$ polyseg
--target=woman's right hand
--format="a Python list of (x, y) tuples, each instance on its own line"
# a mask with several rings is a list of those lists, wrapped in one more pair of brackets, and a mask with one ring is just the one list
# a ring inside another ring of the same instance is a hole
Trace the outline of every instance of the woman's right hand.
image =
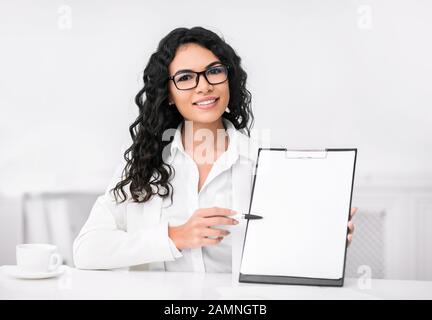
[(213, 226), (220, 225), (234, 225), (238, 224), (238, 221), (227, 216), (236, 215), (236, 212), (230, 209), (215, 207), (210, 208), (205, 208), (197, 209), (185, 224), (177, 226), (168, 226), (168, 232), (169, 236), (179, 250), (190, 248), (196, 248), (204, 246), (209, 246), (218, 244), (223, 238), (229, 234), (229, 231), (217, 228), (213, 228)]

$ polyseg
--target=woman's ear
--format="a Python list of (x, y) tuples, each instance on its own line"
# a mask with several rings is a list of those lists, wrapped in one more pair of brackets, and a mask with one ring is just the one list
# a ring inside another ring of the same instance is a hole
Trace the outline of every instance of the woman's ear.
[(170, 93), (169, 95), (168, 93), (168, 103), (169, 105), (173, 105), (174, 104), (173, 100)]

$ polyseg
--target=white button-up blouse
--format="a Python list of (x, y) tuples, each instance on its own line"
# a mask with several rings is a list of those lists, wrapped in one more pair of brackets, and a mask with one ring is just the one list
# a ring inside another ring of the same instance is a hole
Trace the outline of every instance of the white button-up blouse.
[[(196, 164), (193, 160), (185, 151), (182, 143), (181, 130), (181, 124), (175, 134), (171, 147), (171, 152), (174, 158), (172, 164), (175, 170), (175, 175), (172, 184), (174, 190), (172, 206), (170, 198), (164, 198), (162, 213), (162, 220), (167, 222), (171, 225), (183, 224), (189, 219), (196, 209), (214, 207), (232, 208), (232, 166), (239, 158), (237, 147), (236, 130), (231, 122), (224, 119), (229, 140), (227, 149), (214, 163), (200, 191), (198, 192), (199, 171)], [(181, 256), (174, 246), (173, 255), (176, 261), (165, 261), (165, 267), (167, 271), (229, 272), (231, 272), (231, 244), (227, 236), (218, 245), (182, 250)], [(225, 225), (219, 228), (229, 229)]]

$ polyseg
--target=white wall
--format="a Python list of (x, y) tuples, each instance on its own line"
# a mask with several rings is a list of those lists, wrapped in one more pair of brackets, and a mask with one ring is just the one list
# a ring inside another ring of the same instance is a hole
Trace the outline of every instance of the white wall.
[(25, 191), (102, 190), (121, 157), (120, 146), (129, 141), (128, 127), (138, 111), (133, 102), (134, 95), (141, 86), (141, 73), (149, 57), (162, 37), (175, 27), (202, 25), (222, 34), (242, 58), (249, 75), (249, 83), (256, 119), (255, 129), (271, 129), (273, 143), (293, 147), (355, 147), (359, 148), (356, 185), (361, 186), (390, 180), (397, 185), (408, 180), (432, 186), (432, 99), (430, 87), (432, 80), (432, 44), (430, 40), (432, 1), (389, 0), (369, 1), (304, 1), (191, 1), (18, 1), (0, 1), (0, 109), (0, 194), (17, 197)]

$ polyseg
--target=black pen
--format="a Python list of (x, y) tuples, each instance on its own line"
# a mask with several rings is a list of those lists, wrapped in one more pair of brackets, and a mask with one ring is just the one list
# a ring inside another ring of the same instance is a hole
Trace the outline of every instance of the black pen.
[(263, 217), (258, 215), (252, 214), (243, 214), (239, 213), (233, 216), (229, 216), (232, 218), (240, 218), (250, 220), (255, 220), (262, 219)]

